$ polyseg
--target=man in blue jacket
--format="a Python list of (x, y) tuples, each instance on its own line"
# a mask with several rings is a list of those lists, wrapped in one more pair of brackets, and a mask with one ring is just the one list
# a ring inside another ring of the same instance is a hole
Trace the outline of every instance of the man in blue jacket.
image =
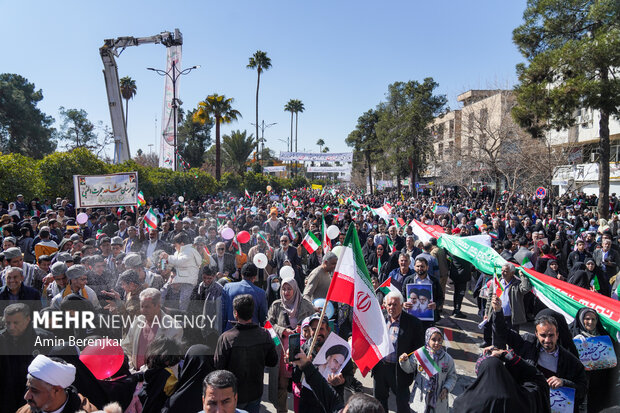
[(254, 285), (258, 272), (258, 268), (252, 263), (246, 263), (241, 270), (242, 280), (237, 282), (232, 282), (225, 285), (222, 294), (222, 300), (223, 332), (232, 328), (234, 320), (233, 311), (233, 301), (236, 296), (243, 294), (251, 294), (254, 300), (254, 312), (252, 321), (257, 324), (262, 326), (267, 318), (267, 307), (265, 291)]

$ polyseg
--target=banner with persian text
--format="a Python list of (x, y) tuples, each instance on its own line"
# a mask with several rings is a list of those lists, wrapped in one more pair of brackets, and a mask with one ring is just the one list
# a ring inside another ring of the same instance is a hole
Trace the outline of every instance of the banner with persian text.
[(307, 167), (307, 172), (329, 172), (346, 173), (350, 173), (351, 171), (351, 166), (321, 166), (317, 167)]
[(353, 158), (352, 152), (344, 153), (316, 153), (294, 152), (280, 152), (280, 160), (285, 161), (305, 161), (340, 162), (352, 162)]
[(138, 172), (121, 173), (101, 175), (73, 175), (74, 185), (75, 204), (76, 208), (104, 207), (121, 206), (133, 206), (137, 205), (138, 188)]

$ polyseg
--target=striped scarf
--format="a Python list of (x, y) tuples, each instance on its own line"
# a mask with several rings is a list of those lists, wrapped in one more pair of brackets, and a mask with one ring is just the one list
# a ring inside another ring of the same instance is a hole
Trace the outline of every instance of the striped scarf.
[[(64, 291), (63, 290), (62, 296), (63, 298), (73, 293), (73, 292), (69, 284), (68, 284)], [(88, 299), (89, 299), (86, 289), (84, 287), (80, 290), (80, 294), (83, 298)]]

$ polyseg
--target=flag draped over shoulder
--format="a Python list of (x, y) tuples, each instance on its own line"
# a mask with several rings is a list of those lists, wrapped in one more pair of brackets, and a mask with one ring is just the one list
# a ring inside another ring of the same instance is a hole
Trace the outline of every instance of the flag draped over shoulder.
[(327, 295), (326, 300), (349, 304), (352, 308), (353, 319), (352, 338), (352, 357), (364, 376), (382, 359), (394, 350), (390, 342), (386, 323), (378, 300), (374, 292), (370, 277), (365, 264), (355, 226), (350, 224), (344, 243)]

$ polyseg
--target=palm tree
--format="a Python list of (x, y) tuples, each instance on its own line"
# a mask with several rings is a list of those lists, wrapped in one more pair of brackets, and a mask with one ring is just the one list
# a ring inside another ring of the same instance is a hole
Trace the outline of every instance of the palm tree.
[(322, 151), (322, 147), (326, 144), (325, 143), (323, 139), (319, 139), (316, 143), (319, 147), (320, 148), (320, 152)]
[(198, 108), (193, 116), (193, 121), (203, 124), (207, 122), (211, 116), (214, 117), (216, 142), (215, 141), (216, 151), (216, 180), (220, 181), (221, 175), (221, 156), (220, 127), (221, 123), (230, 123), (242, 116), (240, 112), (232, 108), (233, 98), (227, 98), (223, 95), (214, 94), (207, 96), (206, 100), (198, 103)]
[(304, 111), (304, 105), (301, 100), (296, 99), (294, 100), (295, 118), (295, 152), (297, 152), (297, 148), (298, 138), (297, 140), (298, 134), (298, 115), (299, 113)]
[(323, 153), (327, 153), (331, 150), (327, 147), (324, 147), (322, 151)]
[(224, 135), (222, 139), (222, 149), (225, 161), (231, 165), (239, 174), (243, 174), (248, 159), (252, 153), (254, 146), (252, 133), (247, 137), (247, 131), (234, 130), (230, 135)]
[(284, 107), (284, 111), (289, 111), (291, 114), (291, 133), (290, 135), (289, 148), (288, 148), (292, 153), (293, 149), (293, 143), (292, 145), (293, 139), (293, 124), (295, 109), (295, 104), (296, 100), (295, 99), (291, 99)]
[(127, 131), (128, 115), (128, 100), (133, 98), (136, 94), (137, 90), (136, 82), (128, 76), (126, 76), (120, 79), (120, 88), (122, 97), (126, 100), (125, 117), (125, 127)]
[(249, 58), (249, 63), (246, 67), (250, 69), (257, 69), (257, 77), (256, 100), (256, 116), (255, 120), (256, 132), (256, 156), (258, 156), (259, 146), (259, 138), (260, 136), (258, 132), (259, 124), (258, 108), (259, 96), (260, 77), (263, 70), (268, 70), (271, 66), (271, 59), (267, 56), (266, 52), (258, 50)]

